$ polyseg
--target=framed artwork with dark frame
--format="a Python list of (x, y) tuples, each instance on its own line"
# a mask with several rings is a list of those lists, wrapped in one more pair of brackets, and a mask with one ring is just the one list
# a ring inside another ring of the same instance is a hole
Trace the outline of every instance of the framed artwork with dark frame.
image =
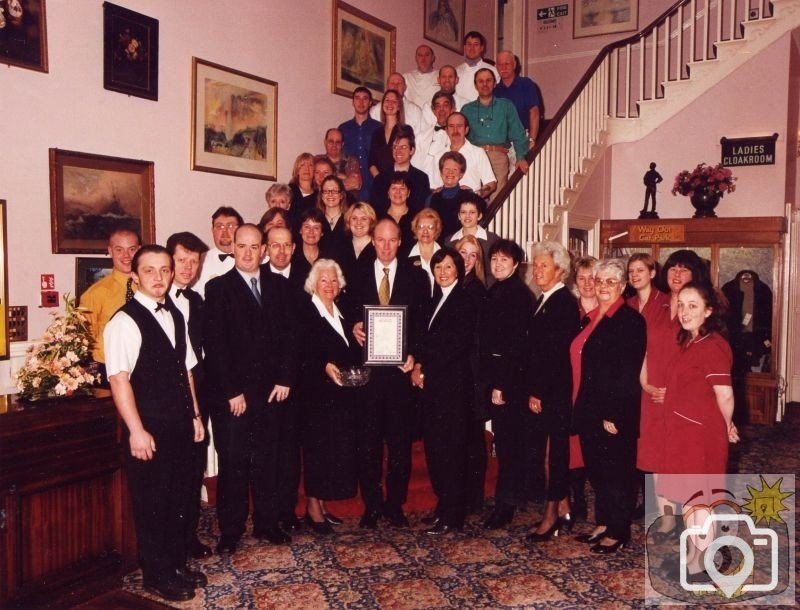
[(56, 254), (102, 254), (107, 251), (108, 239), (114, 229), (124, 228), (137, 232), (144, 243), (152, 243), (155, 237), (154, 194), (154, 162), (128, 159), (50, 148), (49, 152), (50, 172), (52, 252)]
[(424, 38), (435, 43), (460, 54), (463, 50), (462, 39), (463, 41), (466, 6), (466, 0), (425, 0), (424, 5), (423, 26)]
[(638, 26), (638, 0), (576, 0), (574, 7), (574, 23), (573, 38), (589, 37), (636, 30)]
[(265, 180), (275, 180), (277, 173), (277, 122), (278, 84), (270, 80), (193, 57), (192, 62), (192, 110), (191, 169)]
[(80, 297), (87, 288), (104, 277), (110, 274), (113, 268), (113, 260), (109, 257), (76, 257), (75, 262), (75, 292), (74, 294), (76, 302), (80, 302)]
[(396, 31), (395, 27), (374, 17), (339, 0), (333, 0), (332, 73), (331, 89), (333, 93), (349, 97), (357, 87), (364, 86), (371, 90), (374, 98), (378, 99), (384, 94), (386, 78), (395, 70), (396, 38)]
[(0, 262), (0, 360), (4, 360), (9, 359), (10, 355), (9, 312), (8, 295), (8, 254), (7, 231), (7, 208), (5, 200), (0, 200), (0, 256), (3, 258)]
[(46, 17), (45, 0), (0, 0), (0, 62), (42, 72), (48, 72)]
[(110, 90), (152, 100), (158, 100), (158, 64), (159, 22), (155, 19), (108, 2), (104, 2), (104, 88)]

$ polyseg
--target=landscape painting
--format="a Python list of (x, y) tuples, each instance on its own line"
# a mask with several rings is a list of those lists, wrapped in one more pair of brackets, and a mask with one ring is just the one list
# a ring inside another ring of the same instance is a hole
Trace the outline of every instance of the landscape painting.
[(274, 180), (276, 176), (277, 124), (277, 83), (258, 77), (194, 58), (193, 83), (193, 118), (192, 169), (270, 180)]
[(50, 149), (52, 253), (106, 253), (109, 234), (117, 228), (128, 228), (140, 235), (143, 243), (151, 243), (154, 239), (154, 168), (152, 162), (126, 159), (55, 149)]

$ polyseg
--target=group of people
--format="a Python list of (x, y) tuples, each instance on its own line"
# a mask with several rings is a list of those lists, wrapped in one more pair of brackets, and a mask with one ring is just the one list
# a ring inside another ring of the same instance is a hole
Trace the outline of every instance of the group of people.
[[(208, 579), (186, 562), (213, 552), (196, 537), (209, 422), (219, 460), (217, 490), (218, 554), (236, 553), (252, 506), (253, 537), (283, 545), (302, 524), (295, 511), (301, 481), (306, 495), (304, 525), (319, 536), (330, 536), (341, 521), (325, 503), (360, 495), (365, 507), (359, 527), (409, 527), (404, 510), (410, 477), (412, 441), (421, 436), (437, 507), (426, 521), (428, 536), (462, 530), (467, 515), (483, 511), (487, 453), (485, 423), (491, 421), (499, 467), (494, 506), (482, 523), (488, 529), (506, 527), (532, 494), (532, 479), (546, 485), (543, 516), (527, 539), (536, 544), (567, 531), (578, 516), (586, 474), (596, 494), (596, 529), (581, 538), (598, 554), (614, 553), (628, 541), (640, 470), (648, 472), (724, 472), (728, 441), (739, 438), (731, 421), (730, 351), (719, 333), (719, 306), (704, 262), (691, 251), (675, 251), (664, 267), (666, 294), (654, 288), (655, 262), (638, 254), (629, 261), (577, 259), (554, 241), (535, 244), (530, 257), (537, 300), (520, 275), (523, 248), (480, 227), (491, 185), (478, 176), (475, 188), (463, 188), (471, 167), (471, 145), (484, 155), (499, 144), (470, 145), (466, 137), (474, 124), (522, 123), (517, 111), (506, 113), (491, 92), (492, 68), (480, 67), (485, 41), (473, 31), (465, 37), (466, 68), (454, 72), (473, 74), (479, 97), (475, 123), (466, 103), (460, 114), (442, 76), (429, 109), (460, 150), (439, 149), (437, 162), (442, 188), (430, 196), (430, 176), (412, 165), (420, 140), (404, 121), (404, 91), (389, 88), (380, 107), (382, 121), (367, 135), (370, 93), (357, 89), (352, 99), (357, 118), (325, 133), (326, 157), (299, 156), (289, 185), (273, 185), (266, 193), (268, 209), (258, 223), (247, 223), (233, 207), (221, 206), (211, 217), (212, 248), (191, 232), (175, 233), (162, 245), (140, 245), (138, 236), (126, 229), (113, 232), (108, 243), (114, 271), (80, 297), (98, 341), (93, 351), (129, 433), (128, 473), (145, 588), (167, 600), (188, 600)], [(400, 365), (370, 367), (370, 381), (358, 388), (344, 383), (344, 370), (363, 366), (365, 306), (404, 306), (406, 348)], [(433, 53), (425, 44), (418, 49), (415, 88), (421, 90), (433, 64)], [(683, 499), (663, 486), (663, 505)], [(499, 55), (498, 70), (513, 69), (510, 57)], [(528, 108), (532, 137), (539, 114)], [(524, 150), (519, 149), (517, 167), (525, 169)], [(637, 293), (625, 303), (626, 282)], [(483, 108), (484, 88), (492, 105)], [(481, 120), (488, 107), (494, 120)]]

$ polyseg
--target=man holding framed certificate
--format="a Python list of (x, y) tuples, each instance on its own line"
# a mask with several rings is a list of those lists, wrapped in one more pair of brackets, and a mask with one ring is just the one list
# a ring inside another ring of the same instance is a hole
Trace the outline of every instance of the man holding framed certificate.
[[(424, 325), (424, 314), (429, 300), (430, 288), (426, 273), (406, 260), (398, 260), (397, 254), (401, 241), (400, 227), (391, 218), (377, 222), (373, 235), (376, 259), (358, 267), (349, 285), (353, 298), (354, 336), (365, 348), (365, 363), (373, 366), (370, 383), (364, 387), (363, 401), (358, 418), (358, 441), (359, 481), (365, 512), (360, 521), (361, 528), (375, 528), (381, 516), (385, 516), (393, 527), (408, 527), (408, 522), (401, 508), (406, 500), (411, 470), (411, 449), (415, 417), (413, 393), (408, 374), (413, 369), (414, 357)], [(385, 501), (381, 484), (384, 441), (388, 449)]]

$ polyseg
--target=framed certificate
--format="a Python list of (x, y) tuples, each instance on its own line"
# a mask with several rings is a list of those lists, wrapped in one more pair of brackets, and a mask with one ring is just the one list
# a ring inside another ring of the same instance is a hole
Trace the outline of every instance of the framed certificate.
[(373, 366), (388, 365), (394, 366), (404, 364), (406, 357), (407, 335), (407, 306), (380, 306), (365, 305), (364, 310), (364, 329), (366, 336), (364, 347), (364, 364)]

